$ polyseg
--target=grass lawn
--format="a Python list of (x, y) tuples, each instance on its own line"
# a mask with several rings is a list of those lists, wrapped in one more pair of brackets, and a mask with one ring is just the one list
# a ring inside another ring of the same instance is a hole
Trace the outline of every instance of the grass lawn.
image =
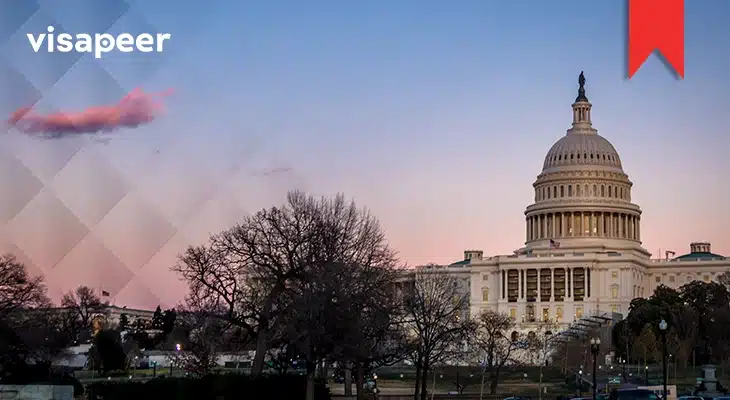
[[(378, 379), (378, 387), (382, 394), (391, 395), (400, 395), (413, 393), (415, 386), (415, 381), (406, 379), (393, 380), (387, 379)], [(514, 382), (507, 381), (500, 384), (497, 391), (501, 394), (510, 395), (527, 395), (536, 396), (539, 391), (539, 383), (512, 381)], [(435, 394), (446, 394), (452, 391), (456, 391), (456, 387), (453, 383), (437, 379)], [(566, 393), (562, 387), (550, 384), (544, 384), (543, 389), (547, 388), (547, 395), (552, 397)], [(463, 393), (480, 393), (480, 382), (469, 382)], [(344, 384), (329, 383), (329, 386), (333, 394), (344, 394)], [(433, 384), (433, 381), (429, 379), (428, 386), (429, 392)], [(489, 392), (488, 382), (485, 382), (485, 393)]]

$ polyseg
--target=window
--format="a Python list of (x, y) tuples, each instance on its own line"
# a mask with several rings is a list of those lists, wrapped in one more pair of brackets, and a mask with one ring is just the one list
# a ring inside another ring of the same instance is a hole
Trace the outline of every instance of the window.
[(601, 185), (601, 197), (605, 197), (605, 186), (603, 185)]
[(618, 313), (619, 312), (619, 308), (618, 305), (612, 305), (611, 307), (611, 311), (614, 313)]
[(550, 312), (548, 308), (544, 308), (542, 312), (543, 322), (548, 322), (550, 319)]
[(687, 282), (691, 282), (692, 279), (691, 276), (687, 276), (686, 279)]
[(568, 197), (572, 197), (572, 185), (568, 185)]
[(705, 282), (710, 282), (710, 276), (708, 275), (704, 275), (704, 277), (703, 278)]
[(562, 320), (563, 316), (563, 308), (561, 307), (557, 307), (556, 312), (556, 318), (558, 321)]
[(662, 282), (661, 281), (661, 277), (660, 276), (656, 276), (655, 278), (655, 282), (658, 283)]
[(674, 283), (675, 281), (675, 276), (671, 275), (673, 276), (669, 276), (669, 281), (670, 283)]
[(564, 186), (561, 186), (560, 189), (560, 197), (564, 197)]
[(482, 279), (483, 281), (487, 281), (488, 280), (488, 276), (489, 275), (486, 274), (482, 275)]
[(616, 286), (612, 286), (611, 289), (611, 295), (613, 299), (619, 298), (618, 297), (618, 287)]
[(575, 315), (576, 319), (578, 319), (582, 318), (583, 312), (583, 308), (581, 307), (577, 307), (576, 310)]
[(516, 312), (517, 312), (516, 308), (511, 308), (510, 311), (510, 317), (512, 320), (516, 320)]
[(618, 278), (618, 271), (612, 271), (612, 278), (614, 279)]
[(552, 194), (553, 198), (558, 197), (556, 196), (557, 192), (557, 188), (558, 187), (554, 186), (553, 186), (552, 190), (553, 188)]
[(485, 302), (489, 301), (489, 289), (487, 288), (483, 288), (482, 291), (482, 301)]

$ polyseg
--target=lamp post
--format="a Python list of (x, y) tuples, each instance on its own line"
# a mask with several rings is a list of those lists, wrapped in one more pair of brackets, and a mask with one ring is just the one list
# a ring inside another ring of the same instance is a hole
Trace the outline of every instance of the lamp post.
[[(179, 356), (179, 354), (182, 349), (181, 343), (180, 345), (179, 343), (175, 345), (177, 356)], [(174, 360), (171, 360), (170, 365), (170, 377), (172, 377), (173, 373), (173, 368)]]
[(596, 400), (597, 396), (597, 359), (600, 348), (601, 341), (600, 338), (590, 338), (590, 348), (593, 358), (592, 395), (593, 400)]
[(582, 387), (583, 381), (582, 374), (583, 376), (582, 366), (580, 370), (579, 369), (578, 384), (578, 397), (582, 397)]
[(666, 400), (667, 398), (667, 342), (666, 333), (668, 326), (667, 322), (663, 319), (659, 322), (659, 327), (662, 343), (662, 365), (663, 395), (663, 399)]

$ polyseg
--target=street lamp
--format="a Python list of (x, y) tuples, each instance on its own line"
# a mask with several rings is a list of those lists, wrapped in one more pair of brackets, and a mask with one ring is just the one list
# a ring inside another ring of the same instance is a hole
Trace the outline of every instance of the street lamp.
[(578, 382), (578, 397), (582, 397), (582, 388), (583, 380), (582, 376), (583, 374), (582, 367), (579, 371)]
[(593, 357), (593, 369), (592, 394), (593, 400), (596, 400), (597, 396), (597, 359), (600, 348), (601, 341), (600, 338), (590, 338), (590, 347), (591, 353)]
[[(173, 368), (174, 360), (170, 360), (170, 377), (172, 377), (173, 373)], [(176, 352), (177, 352), (179, 356), (179, 353), (182, 349), (182, 345), (178, 343), (178, 344), (175, 345)]]
[(662, 355), (663, 393), (663, 399), (666, 400), (667, 398), (667, 342), (666, 333), (668, 326), (667, 322), (663, 318), (659, 324), (659, 328), (662, 341)]

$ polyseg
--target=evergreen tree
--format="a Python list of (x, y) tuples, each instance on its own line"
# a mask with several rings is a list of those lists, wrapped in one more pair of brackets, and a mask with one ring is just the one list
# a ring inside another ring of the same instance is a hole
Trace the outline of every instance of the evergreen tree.
[(169, 309), (164, 311), (162, 319), (162, 327), (163, 335), (167, 335), (171, 333), (174, 328), (176, 321), (177, 314), (175, 309)]
[(122, 313), (120, 316), (118, 326), (118, 330), (121, 331), (125, 331), (129, 329), (129, 319), (126, 313)]
[(156, 329), (161, 330), (163, 329), (164, 319), (163, 313), (160, 306), (158, 305), (154, 313), (152, 319), (151, 324), (152, 329)]

